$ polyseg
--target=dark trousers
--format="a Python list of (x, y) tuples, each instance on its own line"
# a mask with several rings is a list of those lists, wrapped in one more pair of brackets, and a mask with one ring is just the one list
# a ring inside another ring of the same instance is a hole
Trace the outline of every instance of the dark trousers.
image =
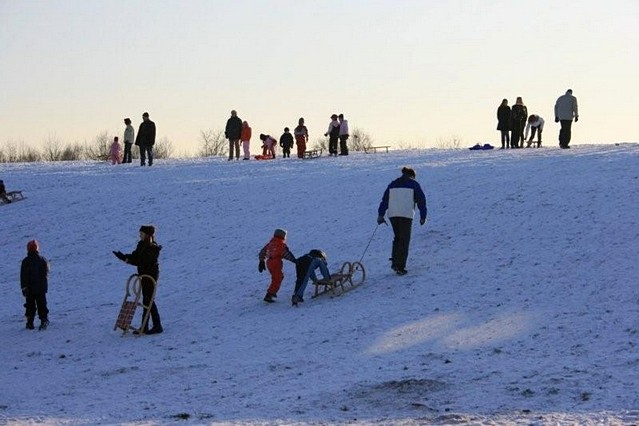
[(524, 137), (524, 127), (522, 126), (515, 125), (511, 131), (511, 146), (512, 148), (516, 148), (523, 147)]
[(569, 145), (571, 138), (571, 130), (572, 120), (560, 120), (561, 128), (559, 134), (559, 143), (560, 147), (566, 147)]
[(131, 151), (132, 143), (126, 142), (124, 144), (124, 154), (122, 163), (131, 163), (132, 161), (132, 156)]
[(501, 134), (501, 142), (502, 148), (510, 148), (510, 144), (509, 131), (507, 130), (500, 130)]
[(537, 139), (538, 147), (541, 147), (542, 143), (542, 129), (535, 127), (531, 126), (531, 133), (530, 137), (528, 141), (528, 145), (529, 147), (532, 143), (536, 133), (537, 133)]
[(30, 295), (25, 298), (26, 300), (25, 305), (26, 311), (25, 315), (29, 321), (33, 321), (37, 310), (38, 317), (42, 321), (48, 320), (48, 315), (49, 311), (47, 307), (47, 303), (46, 294), (40, 294), (38, 295)]
[(396, 269), (405, 269), (407, 260), (410, 242), (412, 226), (412, 219), (401, 217), (391, 217), (390, 220), (394, 233), (394, 237), (392, 245), (392, 267)]
[[(147, 278), (142, 278), (141, 282), (143, 303), (146, 307), (150, 304), (153, 294), (155, 286), (152, 281)], [(150, 308), (150, 316), (154, 327), (161, 327), (161, 322), (159, 312), (156, 304), (154, 300)], [(149, 309), (144, 309), (145, 316), (148, 310)], [(147, 324), (147, 330), (149, 327), (147, 322)]]
[(290, 147), (283, 147), (283, 157), (286, 158), (290, 158)]
[(349, 135), (341, 135), (339, 136), (340, 150), (340, 155), (348, 155), (347, 139), (349, 138)]
[(329, 155), (337, 155), (337, 151), (338, 137), (329, 136)]
[(148, 156), (148, 165), (152, 167), (153, 161), (153, 145), (140, 145), (139, 147), (140, 153), (140, 157), (141, 165), (144, 166), (147, 158)]

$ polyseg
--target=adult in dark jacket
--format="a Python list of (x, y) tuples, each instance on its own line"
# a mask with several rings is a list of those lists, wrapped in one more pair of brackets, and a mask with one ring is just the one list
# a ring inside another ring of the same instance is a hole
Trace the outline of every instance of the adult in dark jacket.
[(146, 158), (148, 155), (148, 165), (152, 167), (153, 161), (153, 147), (155, 143), (156, 133), (156, 127), (154, 122), (150, 120), (148, 112), (144, 112), (142, 117), (144, 121), (140, 124), (135, 143), (139, 147), (141, 166), (145, 166)]
[(569, 144), (571, 139), (571, 129), (573, 118), (576, 123), (579, 117), (578, 110), (578, 102), (571, 89), (568, 89), (564, 95), (560, 96), (557, 100), (554, 108), (555, 112), (555, 122), (561, 122), (561, 128), (559, 134), (559, 142), (560, 148), (565, 149), (569, 148)]
[(410, 243), (412, 224), (416, 204), (420, 212), (420, 225), (425, 225), (427, 218), (427, 208), (425, 195), (420, 185), (415, 179), (416, 175), (413, 169), (405, 167), (402, 170), (402, 176), (390, 183), (384, 193), (378, 209), (378, 224), (385, 223), (384, 216), (387, 213), (392, 225), (394, 236), (392, 247), (392, 269), (399, 275), (404, 275), (408, 272), (405, 270)]
[(231, 112), (231, 117), (227, 121), (225, 129), (225, 136), (229, 141), (229, 161), (233, 160), (235, 155), (236, 160), (239, 160), (240, 152), (240, 141), (242, 129), (242, 120), (237, 116), (237, 112), (233, 109)]
[(501, 104), (497, 110), (497, 115), (498, 123), (497, 128), (501, 133), (501, 149), (510, 148), (510, 141), (509, 137), (511, 114), (511, 109), (508, 105), (508, 99), (503, 99)]
[(48, 291), (48, 282), (49, 264), (47, 260), (39, 254), (39, 244), (36, 240), (32, 240), (27, 243), (27, 255), (23, 260), (21, 266), (20, 282), (22, 293), (25, 298), (26, 318), (26, 329), (34, 329), (34, 319), (36, 311), (40, 320), (40, 330), (46, 329), (49, 323), (48, 316), (49, 311), (47, 305), (46, 295)]
[(528, 115), (526, 106), (524, 105), (521, 97), (517, 97), (516, 104), (512, 106), (511, 113), (511, 148), (523, 148), (524, 138), (524, 131)]
[[(145, 277), (141, 279), (143, 303), (146, 307), (151, 303), (150, 312), (151, 319), (153, 323), (153, 327), (149, 329), (148, 321), (141, 333), (146, 334), (155, 334), (162, 333), (163, 329), (158, 309), (154, 299), (152, 304), (151, 299), (153, 296), (159, 276), (159, 267), (158, 258), (162, 247), (154, 241), (155, 227), (151, 225), (143, 225), (140, 229), (140, 240), (137, 245), (135, 250), (130, 254), (124, 254), (119, 251), (114, 251), (115, 256), (127, 263), (137, 266), (137, 271), (139, 275), (150, 275), (154, 280)], [(147, 315), (148, 309), (144, 309), (144, 315)]]
[(329, 148), (328, 146), (330, 156), (338, 156), (337, 149), (339, 139), (340, 129), (340, 124), (338, 120), (338, 116), (334, 113), (331, 117), (331, 121), (329, 124), (327, 131), (324, 135), (329, 137)]

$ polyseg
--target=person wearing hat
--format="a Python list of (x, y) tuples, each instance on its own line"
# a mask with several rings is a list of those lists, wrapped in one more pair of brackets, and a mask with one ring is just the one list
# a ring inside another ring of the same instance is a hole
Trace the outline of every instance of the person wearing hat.
[(279, 228), (274, 231), (272, 239), (261, 249), (258, 256), (259, 258), (258, 270), (260, 273), (267, 269), (271, 275), (271, 281), (263, 301), (270, 303), (274, 302), (284, 277), (283, 272), (283, 259), (296, 263), (296, 258), (289, 249), (286, 243), (287, 231)]
[(337, 156), (337, 148), (340, 132), (340, 124), (338, 120), (338, 116), (336, 114), (332, 114), (330, 123), (327, 132), (323, 135), (329, 137), (329, 155), (333, 156)]
[(32, 240), (27, 243), (27, 255), (23, 260), (21, 266), (20, 281), (22, 293), (25, 298), (26, 318), (26, 328), (31, 330), (34, 329), (34, 319), (36, 311), (40, 320), (40, 330), (44, 330), (49, 326), (48, 311), (46, 295), (48, 291), (48, 275), (50, 268), (47, 259), (39, 254), (39, 244), (37, 240)]
[(302, 256), (296, 260), (296, 281), (294, 293), (292, 297), (292, 305), (297, 306), (299, 302), (304, 302), (303, 295), (307, 286), (309, 279), (316, 281), (317, 277), (315, 271), (319, 268), (324, 280), (330, 280), (330, 274), (327, 263), (327, 257), (324, 251), (316, 249), (313, 249), (303, 256)]
[(142, 116), (143, 120), (139, 127), (138, 133), (135, 141), (135, 145), (139, 146), (141, 166), (145, 166), (146, 159), (148, 155), (148, 165), (152, 167), (153, 161), (153, 147), (155, 143), (156, 133), (156, 127), (154, 122), (149, 119), (149, 112), (144, 112)]
[(564, 95), (560, 96), (557, 100), (554, 108), (555, 116), (555, 122), (560, 122), (561, 126), (559, 134), (559, 144), (561, 149), (568, 149), (571, 138), (571, 129), (573, 118), (576, 123), (579, 117), (578, 110), (578, 105), (577, 98), (571, 93), (573, 93), (572, 89), (568, 89)]
[[(151, 300), (159, 278), (159, 264), (158, 259), (162, 246), (158, 245), (154, 238), (156, 228), (152, 225), (142, 225), (139, 231), (140, 240), (137, 245), (135, 250), (130, 254), (125, 254), (120, 251), (113, 251), (114, 255), (119, 259), (131, 265), (137, 266), (137, 271), (139, 275), (150, 275), (154, 280), (145, 277), (141, 280), (143, 303), (144, 306), (150, 306), (150, 316), (153, 323), (153, 327), (149, 329), (149, 323), (145, 324), (145, 328), (137, 333), (146, 334), (155, 334), (162, 333), (163, 329), (158, 309), (155, 300)], [(144, 308), (144, 315), (146, 315), (149, 308)]]
[(411, 168), (405, 167), (401, 169), (402, 175), (390, 183), (384, 193), (378, 209), (377, 224), (386, 223), (383, 216), (388, 215), (394, 232), (394, 237), (392, 245), (391, 268), (399, 275), (407, 274), (406, 266), (410, 242), (413, 218), (416, 204), (420, 212), (420, 225), (425, 225), (427, 218), (427, 208), (425, 195), (419, 183), (415, 180), (416, 176), (415, 171)]

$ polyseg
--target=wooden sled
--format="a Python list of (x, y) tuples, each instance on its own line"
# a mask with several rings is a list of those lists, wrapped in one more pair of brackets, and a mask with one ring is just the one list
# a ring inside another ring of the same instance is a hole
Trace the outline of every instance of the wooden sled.
[[(144, 275), (132, 274), (126, 282), (125, 294), (119, 314), (113, 329), (114, 330), (119, 328), (123, 330), (123, 336), (130, 330), (136, 331), (140, 334), (144, 334), (143, 330), (145, 330), (150, 316), (150, 308), (154, 302), (157, 288), (157, 283), (154, 278), (149, 275)], [(142, 301), (142, 288), (141, 283), (142, 277), (151, 280), (154, 286), (149, 306), (145, 306)], [(143, 315), (141, 325), (137, 328), (131, 325), (138, 305), (146, 310)]]
[(315, 149), (313, 150), (306, 150), (304, 153), (303, 158), (306, 159), (318, 158), (322, 156), (323, 149)]
[[(7, 199), (13, 202), (19, 201), (25, 199), (25, 198), (22, 193), (22, 190), (15, 190), (6, 193)], [(4, 199), (0, 199), (1, 204), (9, 204)]]
[(330, 280), (320, 279), (322, 280), (315, 280), (312, 282), (315, 287), (315, 291), (312, 299), (330, 292), (334, 296), (338, 296), (353, 289), (364, 283), (366, 275), (363, 263), (357, 262), (344, 262), (341, 268), (340, 272), (331, 274)]

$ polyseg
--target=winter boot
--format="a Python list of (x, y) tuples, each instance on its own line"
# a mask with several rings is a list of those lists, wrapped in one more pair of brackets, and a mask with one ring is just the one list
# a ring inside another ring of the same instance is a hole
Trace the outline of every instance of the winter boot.
[(407, 274), (407, 270), (406, 270), (403, 268), (396, 268), (395, 270), (397, 274), (398, 275), (402, 276)]
[(39, 327), (39, 330), (46, 330), (48, 327), (49, 323), (50, 322), (46, 319), (43, 320), (42, 319)]
[(274, 297), (272, 294), (267, 292), (263, 300), (268, 303), (273, 303), (275, 302)]
[(27, 318), (26, 327), (26, 329), (33, 330), (35, 328), (34, 325), (34, 319), (32, 318)]
[(304, 302), (303, 298), (297, 295), (293, 295), (292, 298), (292, 306), (298, 306), (298, 303), (302, 303)]
[(152, 328), (145, 333), (150, 335), (153, 334), (159, 334), (163, 332), (163, 328), (161, 324), (154, 324)]

